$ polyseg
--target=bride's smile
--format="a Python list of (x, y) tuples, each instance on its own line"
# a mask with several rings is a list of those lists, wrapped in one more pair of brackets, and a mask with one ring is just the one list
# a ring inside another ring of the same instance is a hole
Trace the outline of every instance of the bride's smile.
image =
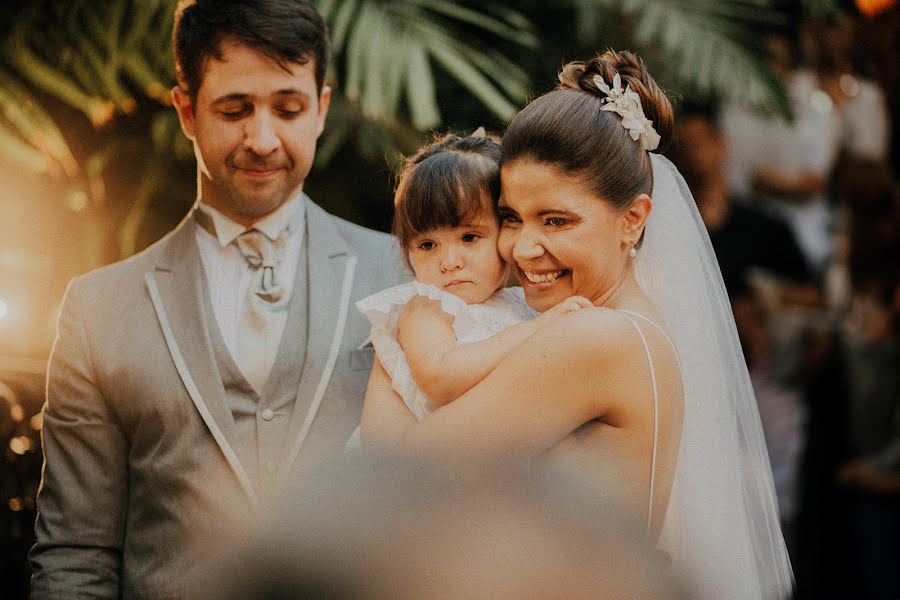
[(501, 175), (503, 193), (498, 208), (501, 224), (498, 246), (502, 257), (512, 265), (522, 285), (529, 305), (536, 310), (543, 311), (572, 295), (583, 296), (593, 301), (603, 300), (615, 288), (626, 268), (628, 260), (628, 213), (618, 211), (571, 176), (551, 167), (524, 158), (502, 166)]
[(528, 270), (523, 272), (528, 282), (534, 284), (551, 283), (556, 281), (569, 272), (568, 268), (549, 272), (542, 272), (535, 270)]

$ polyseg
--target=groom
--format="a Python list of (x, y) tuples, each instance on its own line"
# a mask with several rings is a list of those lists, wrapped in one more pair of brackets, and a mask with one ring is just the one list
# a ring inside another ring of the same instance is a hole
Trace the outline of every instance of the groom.
[(33, 598), (174, 598), (186, 596), (187, 571), (197, 563), (191, 542), (213, 538), (233, 514), (250, 515), (288, 479), (296, 483), (329, 459), (337, 457), (357, 423), (373, 354), (366, 346), (369, 324), (353, 307), (353, 301), (398, 282), (400, 261), (391, 237), (344, 222), (323, 211), (302, 192), (332, 95), (323, 80), (327, 64), (327, 35), (322, 19), (307, 0), (200, 0), (182, 3), (176, 15), (173, 42), (178, 85), (171, 93), (185, 134), (193, 141), (198, 165), (198, 203), (176, 230), (138, 256), (73, 280), (65, 298), (49, 370), (43, 434), (45, 465), (38, 499), (37, 542), (31, 553)]

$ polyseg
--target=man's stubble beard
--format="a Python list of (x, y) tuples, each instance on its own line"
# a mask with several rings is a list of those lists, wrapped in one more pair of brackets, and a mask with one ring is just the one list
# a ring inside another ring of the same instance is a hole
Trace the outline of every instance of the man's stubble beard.
[(236, 215), (244, 219), (256, 219), (264, 217), (277, 209), (293, 196), (290, 192), (282, 193), (280, 189), (274, 193), (267, 196), (259, 195), (252, 195), (244, 193), (235, 186), (229, 185), (226, 190), (221, 190), (227, 197), (230, 210)]
[(262, 218), (273, 212), (299, 193), (302, 189), (304, 180), (300, 179), (291, 187), (279, 187), (267, 195), (243, 192), (233, 181), (218, 183), (211, 180), (206, 182), (219, 200), (220, 208), (224, 208), (234, 216), (245, 221), (254, 221)]

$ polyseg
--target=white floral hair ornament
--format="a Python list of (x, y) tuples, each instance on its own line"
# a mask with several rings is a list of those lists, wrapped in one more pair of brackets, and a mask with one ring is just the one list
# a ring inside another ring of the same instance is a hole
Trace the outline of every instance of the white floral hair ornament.
[(639, 140), (643, 149), (649, 151), (655, 150), (659, 145), (661, 137), (654, 128), (651, 120), (646, 118), (640, 100), (640, 96), (627, 85), (623, 90), (619, 73), (615, 73), (612, 89), (608, 86), (602, 76), (596, 74), (593, 79), (595, 84), (606, 96), (602, 110), (614, 112), (622, 117), (621, 125), (628, 130), (630, 137), (634, 140)]

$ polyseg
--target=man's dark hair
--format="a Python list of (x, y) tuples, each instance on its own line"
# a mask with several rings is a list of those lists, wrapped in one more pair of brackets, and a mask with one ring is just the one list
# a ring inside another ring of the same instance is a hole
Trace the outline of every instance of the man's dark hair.
[(221, 45), (223, 41), (232, 40), (256, 49), (274, 60), (283, 68), (287, 69), (287, 63), (305, 64), (310, 60), (314, 61), (317, 90), (321, 92), (328, 63), (329, 45), (325, 23), (312, 3), (307, 0), (181, 0), (175, 15), (173, 34), (173, 50), (178, 84), (195, 100), (201, 84), (206, 63), (210, 57), (221, 58)]

